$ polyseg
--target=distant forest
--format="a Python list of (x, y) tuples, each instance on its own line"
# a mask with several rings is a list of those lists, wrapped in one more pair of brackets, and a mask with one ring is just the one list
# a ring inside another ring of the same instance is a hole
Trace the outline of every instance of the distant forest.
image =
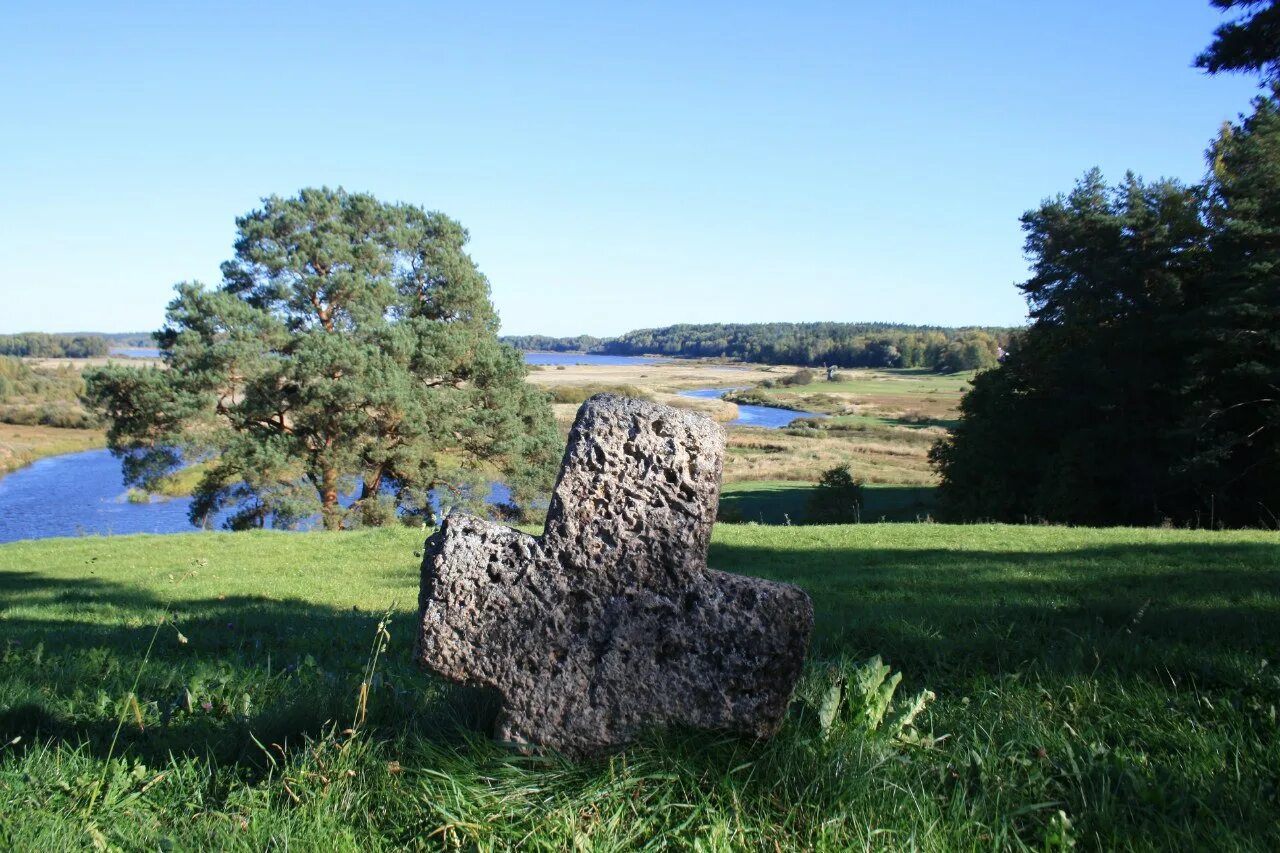
[(54, 334), (31, 332), (12, 335), (0, 335), (0, 355), (49, 358), (80, 358), (107, 355), (111, 346), (104, 336), (89, 334)]
[(810, 323), (688, 324), (632, 331), (616, 338), (599, 338), (586, 335), (560, 338), (539, 335), (505, 336), (502, 340), (522, 350), (629, 355), (662, 355), (676, 357), (719, 357), (766, 364), (834, 365), (838, 367), (923, 368), (944, 372), (979, 369), (997, 364), (998, 348), (1007, 348), (1017, 329), (998, 327), (972, 327), (954, 328), (873, 323), (816, 322)]
[(0, 335), (0, 356), (10, 356), (44, 358), (83, 358), (108, 355), (112, 347), (152, 347), (156, 344), (149, 332), (120, 333), (76, 332), (56, 334), (40, 332), (27, 332), (11, 335)]

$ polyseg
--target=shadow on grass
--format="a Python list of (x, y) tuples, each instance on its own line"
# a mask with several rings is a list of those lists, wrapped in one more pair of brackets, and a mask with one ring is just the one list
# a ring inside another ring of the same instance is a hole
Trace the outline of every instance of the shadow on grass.
[(966, 689), (972, 678), (1049, 673), (1061, 676), (1104, 673), (1168, 685), (1186, 677), (1201, 685), (1240, 684), (1280, 653), (1280, 545), (1175, 543), (1107, 546), (1052, 552), (807, 548), (787, 550), (714, 544), (709, 558), (713, 567), (797, 583), (814, 597), (816, 617), (815, 654), (885, 655), (886, 660), (932, 687)]
[[(1174, 690), (1181, 684), (1234, 689), (1249, 682), (1260, 662), (1280, 655), (1280, 545), (1179, 543), (1110, 546), (1050, 552), (853, 549), (816, 545), (789, 550), (716, 544), (711, 551), (712, 567), (797, 583), (811, 593), (817, 613), (813, 655), (865, 657), (878, 652), (914, 684), (954, 695), (971, 695), (977, 683), (1002, 678), (1044, 678), (1049, 682), (1099, 674)], [(350, 724), (380, 615), (289, 600), (241, 597), (179, 601), (171, 607), (149, 592), (98, 578), (56, 580), (31, 572), (0, 573), (5, 635), (0, 644), (0, 739), (22, 738), (20, 749), (51, 740), (84, 745), (101, 757), (109, 749), (121, 708), (139, 671), (136, 709), (129, 705), (118, 750), (158, 763), (171, 754), (207, 756), (257, 772), (269, 762), (264, 751), (296, 749), (306, 740)], [(391, 625), (393, 639), (373, 678), (367, 726), (380, 734), (451, 742), (490, 728), (498, 705), (490, 693), (448, 685), (418, 669), (410, 659), (412, 616), (399, 612)], [(167, 611), (172, 621), (155, 630)]]
[[(325, 607), (301, 600), (237, 596), (167, 603), (145, 591), (95, 578), (51, 579), (32, 572), (0, 572), (0, 596), (6, 632), (0, 644), (0, 740), (19, 738), (18, 751), (54, 741), (83, 746), (99, 758), (108, 755), (123, 707), (125, 719), (114, 754), (136, 756), (149, 763), (164, 763), (170, 755), (207, 757), (253, 771), (265, 769), (272, 759), (351, 725), (381, 614)], [(393, 643), (379, 660), (372, 682), (365, 727), (372, 732), (460, 743), (473, 731), (490, 729), (498, 711), (497, 697), (489, 691), (448, 684), (421, 670), (410, 660), (411, 618), (402, 612), (392, 619)], [(137, 707), (125, 703), (137, 677)]]
[[(809, 503), (815, 488), (814, 484), (799, 482), (778, 482), (763, 484), (751, 484), (751, 488), (735, 488), (735, 484), (727, 484), (720, 498), (720, 519), (732, 523), (755, 523), (773, 525), (809, 523)], [(864, 489), (863, 518), (868, 521), (915, 522), (929, 518), (936, 510), (936, 486), (872, 485)]]

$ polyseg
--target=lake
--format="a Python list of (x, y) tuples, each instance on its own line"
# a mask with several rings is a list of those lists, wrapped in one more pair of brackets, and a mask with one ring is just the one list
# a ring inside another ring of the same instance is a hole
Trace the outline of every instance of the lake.
[(166, 533), (194, 530), (185, 517), (191, 499), (181, 498), (145, 504), (134, 504), (125, 500), (125, 488), (122, 483), (120, 462), (103, 449), (41, 459), (0, 479), (0, 543), (20, 539), (91, 534)]
[[(148, 503), (133, 503), (127, 500), (119, 462), (105, 448), (37, 460), (32, 464), (0, 478), (0, 543), (26, 539), (87, 535), (119, 535), (139, 533), (187, 533), (197, 531), (186, 518), (191, 498), (156, 499)], [(510, 492), (502, 483), (492, 483), (488, 499), (492, 504), (509, 501)], [(357, 489), (340, 497), (341, 504), (348, 505), (355, 500)], [(220, 529), (224, 516), (214, 520), (213, 529)], [(438, 513), (440, 506), (439, 496), (433, 496), (433, 504)]]
[(150, 347), (111, 347), (109, 351), (109, 355), (130, 358), (155, 359), (161, 357), (161, 352), (159, 349)]
[[(648, 365), (671, 361), (660, 357), (610, 355), (558, 352), (525, 352), (524, 356), (526, 364), (535, 365), (574, 365), (578, 364), (595, 365)], [(161, 357), (161, 352), (158, 348), (138, 347), (111, 347), (110, 355), (128, 358), (155, 359)]]
[[(731, 426), (746, 426), (777, 429), (784, 428), (797, 418), (825, 418), (826, 414), (754, 405), (738, 404), (739, 417), (727, 424)], [(678, 392), (679, 396), (707, 399), (718, 399), (728, 392), (744, 389), (732, 387), (730, 388), (712, 388), (691, 390)]]

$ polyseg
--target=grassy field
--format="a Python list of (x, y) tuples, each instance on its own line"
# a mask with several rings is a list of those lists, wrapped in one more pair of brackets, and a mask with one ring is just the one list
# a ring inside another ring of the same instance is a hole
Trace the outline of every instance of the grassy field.
[(37, 459), (60, 454), (71, 453), (105, 446), (105, 434), (99, 430), (65, 429), (38, 425), (32, 426), (0, 423), (0, 476), (29, 464)]
[[(847, 369), (839, 371), (835, 383), (819, 379), (807, 385), (766, 385), (755, 389), (762, 397), (784, 407), (834, 414), (870, 416), (887, 422), (918, 423), (923, 419), (950, 420), (955, 414), (960, 398), (967, 389), (974, 373), (939, 374), (920, 369)], [(772, 379), (776, 382), (787, 375), (789, 369), (775, 369)]]
[[(626, 394), (630, 388), (657, 402), (696, 409), (725, 423), (737, 417), (737, 405), (721, 400), (698, 400), (677, 396), (680, 390), (711, 387), (742, 388), (765, 404), (830, 414), (794, 429), (729, 428), (724, 475), (725, 482), (770, 481), (815, 482), (826, 469), (849, 463), (856, 475), (870, 483), (913, 486), (935, 485), (937, 479), (927, 459), (928, 450), (954, 423), (959, 401), (973, 374), (942, 375), (916, 370), (842, 370), (839, 383), (820, 380), (801, 386), (780, 385), (796, 368), (754, 365), (739, 366), (697, 362), (674, 362), (654, 365), (570, 365), (562, 369), (548, 367), (532, 371), (529, 381), (569, 400), (576, 391), (613, 389)], [(559, 422), (566, 432), (578, 408), (575, 402), (554, 405)]]
[[(0, 847), (7, 849), (374, 849), (445, 846), (547, 850), (632, 848), (777, 849), (1276, 849), (1280, 844), (1280, 540), (1274, 534), (912, 524), (815, 527), (717, 526), (711, 556), (714, 567), (797, 582), (813, 595), (818, 619), (802, 692), (781, 734), (770, 742), (679, 731), (653, 735), (622, 753), (579, 764), (509, 753), (482, 734), (494, 712), (492, 697), (441, 684), (409, 662), (420, 531), (388, 530), (335, 534), (220, 534), (51, 540), (0, 545)], [(873, 653), (904, 675), (898, 696), (936, 693), (907, 741), (866, 729), (858, 690), (829, 717), (812, 707)], [(368, 677), (379, 617), (394, 602), (388, 640)], [(356, 702), (365, 679), (371, 683), (363, 722)]]

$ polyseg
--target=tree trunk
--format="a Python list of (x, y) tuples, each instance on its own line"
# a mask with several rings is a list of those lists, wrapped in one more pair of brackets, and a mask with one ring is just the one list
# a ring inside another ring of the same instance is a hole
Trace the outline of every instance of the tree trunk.
[(378, 518), (374, 508), (380, 491), (383, 469), (383, 465), (377, 465), (364, 477), (359, 502), (361, 510), (362, 522), (366, 525), (372, 526), (378, 523)]
[(326, 468), (322, 473), (321, 497), (322, 501), (322, 518), (325, 528), (329, 530), (337, 530), (341, 528), (342, 516), (342, 509), (338, 502), (338, 471), (333, 468)]

